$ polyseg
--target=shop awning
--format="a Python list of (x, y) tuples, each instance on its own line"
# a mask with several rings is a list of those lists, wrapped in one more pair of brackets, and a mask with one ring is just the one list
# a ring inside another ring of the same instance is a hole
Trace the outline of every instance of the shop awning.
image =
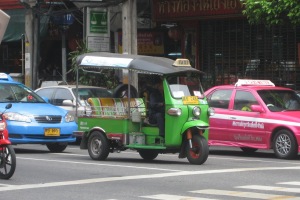
[[(10, 16), (10, 20), (6, 31), (4, 35), (2, 43), (3, 42), (12, 42), (21, 40), (23, 33), (25, 36), (25, 17), (26, 9), (13, 9), (11, 10), (5, 10), (6, 13)], [(43, 37), (47, 34), (48, 28), (49, 17), (47, 16), (42, 16), (40, 20), (40, 36)]]

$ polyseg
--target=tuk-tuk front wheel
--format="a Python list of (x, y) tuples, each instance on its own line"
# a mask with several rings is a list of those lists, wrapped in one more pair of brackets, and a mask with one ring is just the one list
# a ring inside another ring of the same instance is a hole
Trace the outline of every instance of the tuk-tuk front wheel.
[(104, 160), (108, 157), (109, 153), (109, 142), (107, 138), (102, 134), (98, 131), (94, 131), (90, 136), (88, 140), (88, 150), (90, 157), (94, 160)]
[(149, 161), (153, 160), (158, 156), (158, 152), (152, 150), (148, 150), (142, 149), (144, 150), (139, 150), (139, 153), (141, 157), (145, 160)]
[(208, 142), (207, 141), (203, 136), (197, 134), (192, 136), (192, 144), (193, 148), (190, 148), (189, 142), (187, 140), (186, 149), (186, 153), (188, 161), (192, 164), (195, 164), (200, 165), (204, 163), (207, 160), (209, 152)]

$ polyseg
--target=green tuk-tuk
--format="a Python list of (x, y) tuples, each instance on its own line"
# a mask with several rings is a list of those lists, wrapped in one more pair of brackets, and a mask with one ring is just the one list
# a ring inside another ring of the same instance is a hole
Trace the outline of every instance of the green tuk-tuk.
[[(95, 160), (104, 160), (108, 157), (109, 153), (116, 152), (120, 152), (129, 149), (137, 151), (144, 160), (154, 160), (159, 154), (172, 153), (179, 153), (179, 158), (187, 158), (191, 164), (202, 164), (207, 160), (209, 152), (208, 141), (208, 128), (209, 108), (203, 92), (200, 80), (202, 72), (191, 67), (187, 59), (180, 59), (175, 61), (167, 58), (135, 55), (119, 54), (99, 52), (82, 54), (77, 60), (78, 68), (86, 71), (98, 73), (106, 69), (120, 69), (128, 71), (128, 83), (119, 86), (115, 90), (112, 98), (90, 98), (86, 100), (90, 106), (90, 110), (83, 115), (78, 117), (78, 130), (74, 134), (82, 137), (80, 148), (87, 149), (91, 158)], [(147, 80), (146, 76), (159, 76), (162, 81), (164, 97), (165, 136), (159, 136), (159, 128), (155, 125), (147, 123), (149, 107), (147, 98), (137, 95), (141, 92), (136, 89), (141, 87), (138, 82)], [(132, 74), (143, 77), (144, 78), (138, 78), (136, 88), (131, 84), (133, 79)]]

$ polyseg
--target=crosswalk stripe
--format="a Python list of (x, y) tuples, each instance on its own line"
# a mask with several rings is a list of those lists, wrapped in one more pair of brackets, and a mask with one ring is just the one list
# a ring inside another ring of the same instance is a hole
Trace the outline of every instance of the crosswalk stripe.
[(249, 192), (232, 191), (226, 190), (209, 189), (205, 189), (203, 190), (191, 191), (189, 192), (202, 194), (219, 195), (228, 196), (241, 197), (257, 199), (265, 199), (269, 200), (276, 199), (281, 199), (296, 200), (300, 200), (300, 198), (297, 198), (293, 196), (289, 196), (277, 195), (268, 194)]
[(250, 189), (261, 190), (274, 191), (287, 192), (300, 193), (300, 188), (293, 188), (277, 187), (268, 186), (254, 185), (249, 185), (245, 186), (239, 186), (235, 188), (239, 188)]
[(157, 194), (159, 195), (142, 196), (139, 197), (154, 199), (161, 200), (216, 200), (216, 199), (200, 198), (185, 196), (174, 195), (162, 194)]
[(300, 182), (294, 181), (290, 182), (281, 182), (277, 184), (280, 184), (293, 185), (300, 185)]

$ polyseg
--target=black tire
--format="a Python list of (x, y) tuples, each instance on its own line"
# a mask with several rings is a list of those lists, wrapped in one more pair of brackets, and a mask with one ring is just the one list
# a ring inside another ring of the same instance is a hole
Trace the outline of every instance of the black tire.
[(5, 145), (7, 146), (2, 146), (0, 152), (0, 178), (3, 179), (8, 179), (12, 177), (15, 171), (16, 167), (16, 157), (15, 152), (12, 146), (10, 145)]
[(188, 144), (188, 140), (185, 142), (187, 142), (186, 147), (186, 155), (188, 160), (191, 164), (195, 164), (200, 165), (204, 163), (207, 159), (209, 154), (209, 149), (207, 140), (203, 137), (203, 136), (195, 134), (197, 135), (193, 135), (192, 139), (192, 143), (193, 147), (194, 148), (190, 149), (190, 145)]
[(68, 144), (66, 143), (49, 143), (51, 144), (46, 144), (47, 148), (51, 151), (50, 152), (56, 153), (60, 153), (62, 152), (67, 148)]
[(293, 159), (297, 156), (298, 152), (298, 147), (297, 143), (293, 134), (288, 130), (283, 129), (283, 130), (278, 131), (275, 136), (273, 142), (273, 149), (275, 154), (278, 158), (285, 159)]
[(90, 157), (94, 160), (104, 160), (108, 157), (110, 148), (108, 139), (102, 134), (98, 131), (94, 131), (90, 136), (88, 140), (88, 150)]
[(141, 157), (145, 160), (149, 161), (153, 160), (158, 156), (158, 152), (151, 150), (146, 150), (142, 149), (144, 150), (139, 150), (139, 153)]
[[(127, 97), (128, 93), (128, 84), (122, 84), (118, 85), (114, 90), (113, 95), (114, 98), (123, 98)], [(130, 85), (130, 98), (137, 98), (138, 96), (138, 94), (136, 88), (134, 86)]]
[(257, 151), (259, 149), (255, 148), (242, 147), (240, 148), (244, 153), (249, 154), (251, 154)]

